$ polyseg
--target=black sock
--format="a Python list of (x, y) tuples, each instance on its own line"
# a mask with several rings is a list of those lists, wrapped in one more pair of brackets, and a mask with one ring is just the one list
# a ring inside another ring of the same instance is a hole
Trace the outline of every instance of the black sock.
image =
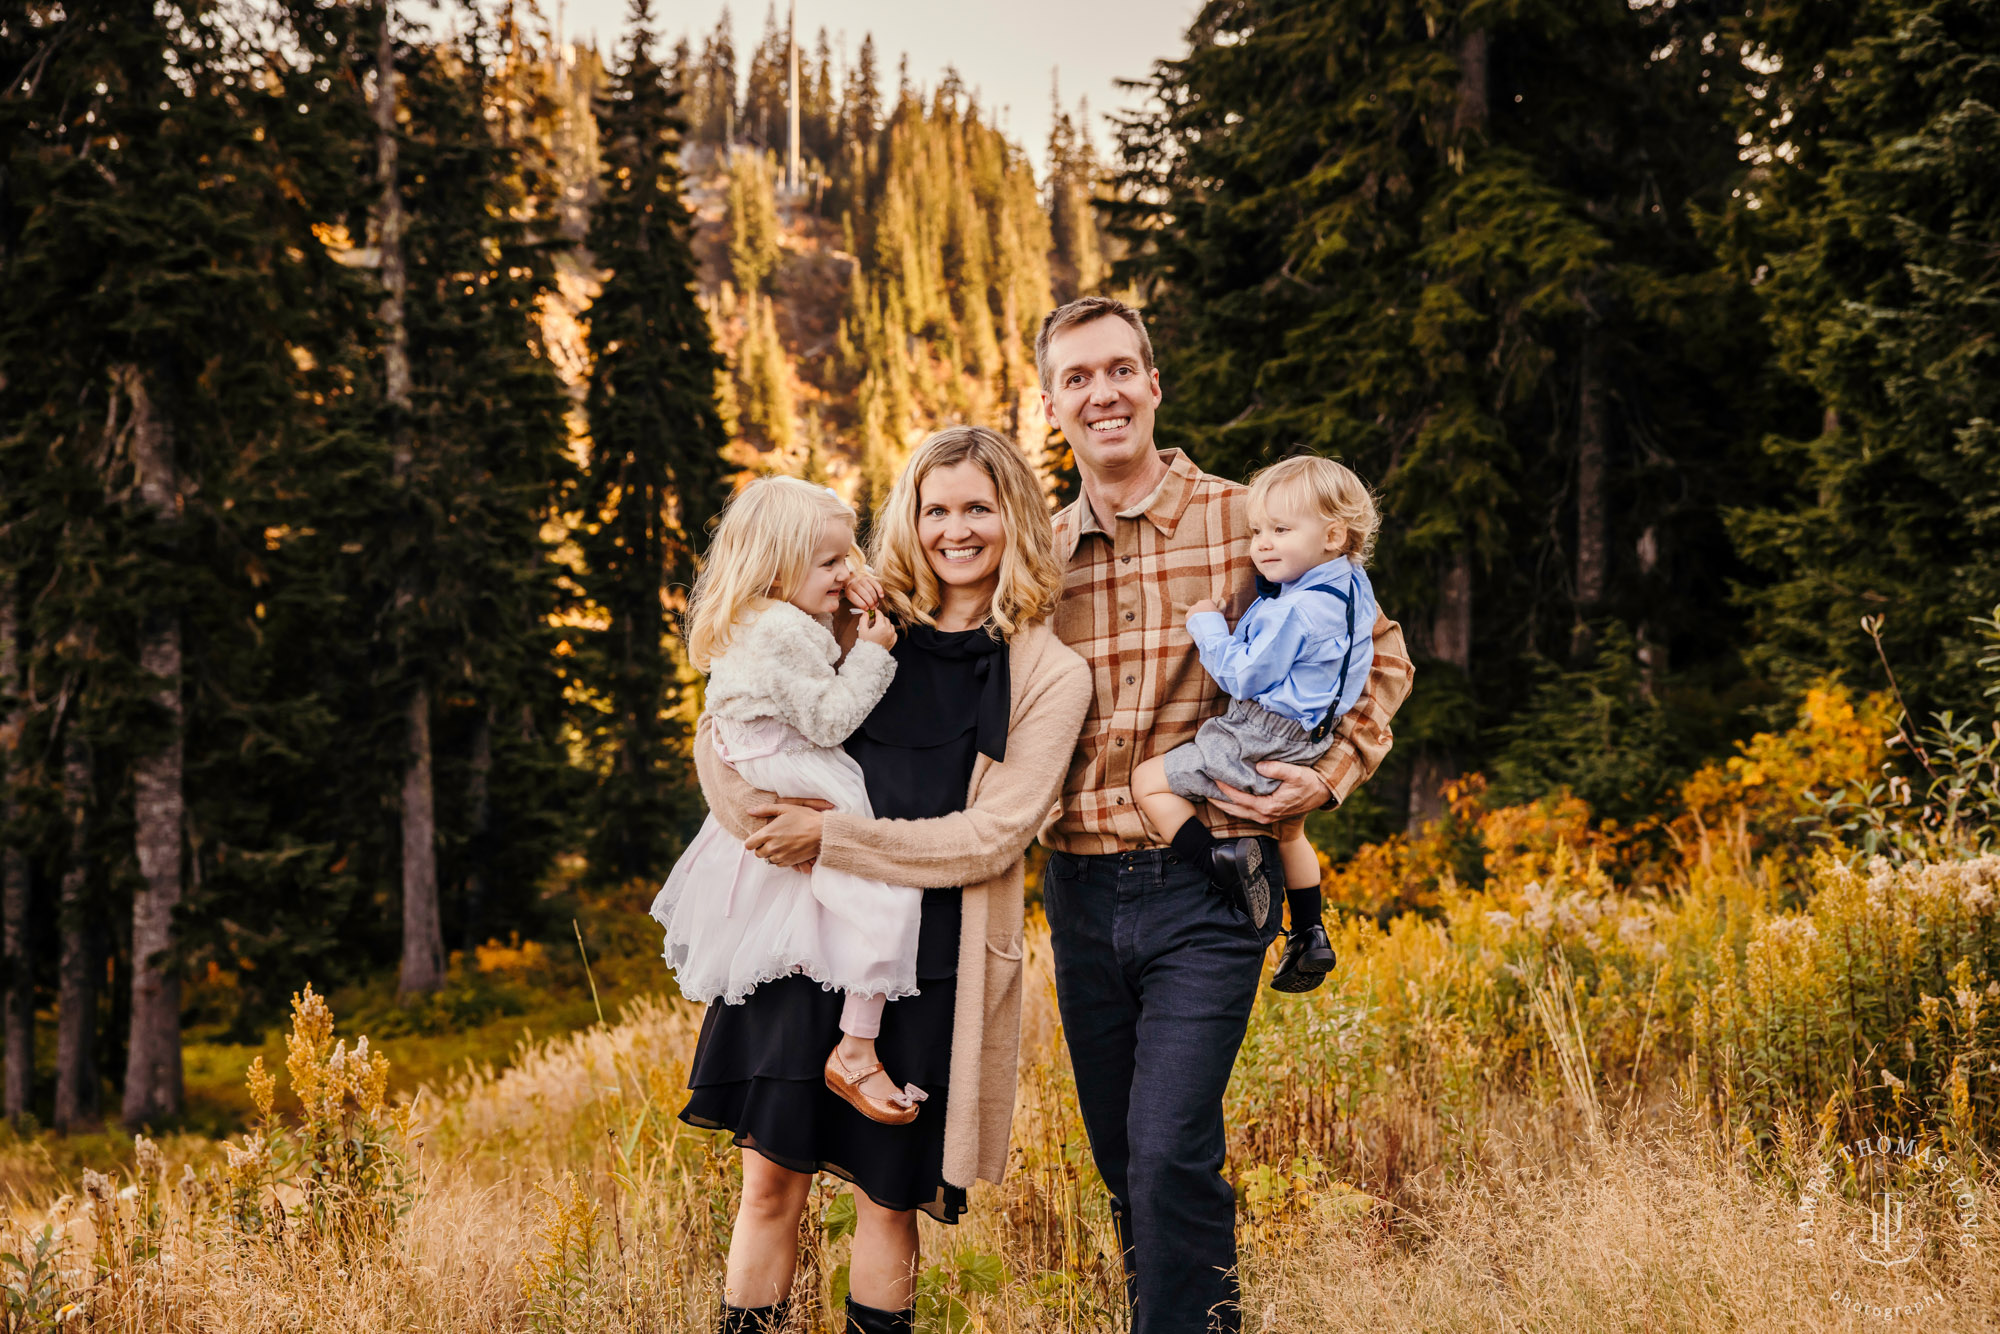
[(1290, 917), (1290, 931), (1296, 933), (1312, 926), (1322, 925), (1322, 897), (1318, 885), (1303, 888), (1286, 890), (1286, 899)]
[(1209, 873), (1213, 870), (1212, 851), (1217, 841), (1197, 817), (1189, 817), (1170, 839), (1170, 845), (1174, 851), (1202, 872)]

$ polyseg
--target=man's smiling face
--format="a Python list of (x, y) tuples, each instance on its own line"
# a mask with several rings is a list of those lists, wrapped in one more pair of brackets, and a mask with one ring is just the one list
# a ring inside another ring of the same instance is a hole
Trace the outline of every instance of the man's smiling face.
[(1050, 339), (1047, 363), (1052, 367), (1051, 388), (1043, 394), (1045, 414), (1062, 432), (1084, 469), (1116, 473), (1131, 466), (1152, 450), (1155, 409), (1161, 399), (1158, 372), (1145, 366), (1137, 333), (1120, 318), (1105, 316), (1063, 329)]

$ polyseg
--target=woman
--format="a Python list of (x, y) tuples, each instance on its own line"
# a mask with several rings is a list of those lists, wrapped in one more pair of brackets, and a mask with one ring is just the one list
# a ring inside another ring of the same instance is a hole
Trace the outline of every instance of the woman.
[(912, 1330), (917, 1251), (916, 1209), (954, 1223), (973, 1178), (999, 1179), (1006, 1163), (1018, 1051), (1024, 849), (1052, 813), (1092, 694), (1087, 667), (1047, 627), (1064, 578), (1040, 486), (1016, 447), (986, 428), (953, 427), (920, 445), (877, 519), (871, 554), (884, 588), (882, 605), (899, 627), (895, 681), (847, 747), (862, 767), (875, 819), (823, 812), (757, 792), (714, 756), (704, 721), (694, 747), (704, 794), (716, 819), (758, 856), (787, 867), (813, 861), (925, 890), (917, 958), (919, 994), (887, 1005), (876, 1046), (885, 1065), (928, 1095), (913, 1123), (893, 1126), (870, 1121), (824, 1086), (825, 1054), (838, 1039), (842, 998), (797, 975), (758, 987), (741, 1005), (710, 1007), (690, 1070), (689, 1124), (730, 1131), (742, 1150), (744, 1190), (731, 1239), (721, 1328), (726, 1332), (776, 1329), (794, 1276), (797, 1228), (816, 1170), (830, 1171), (854, 1183), (857, 1221), (850, 1265), (849, 1334)]

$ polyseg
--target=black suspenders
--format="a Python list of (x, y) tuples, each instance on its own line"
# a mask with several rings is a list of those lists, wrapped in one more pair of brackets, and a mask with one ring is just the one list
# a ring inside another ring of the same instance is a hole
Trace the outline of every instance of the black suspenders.
[[(1327, 714), (1309, 733), (1310, 740), (1316, 743), (1326, 738), (1337, 719), (1341, 698), (1344, 694), (1349, 675), (1355, 628), (1354, 600), (1350, 591), (1318, 585), (1297, 590), (1301, 592), (1316, 592), (1336, 597), (1345, 604), (1346, 624), (1349, 644), (1343, 659), (1334, 697), (1329, 706)], [(1263, 597), (1277, 597), (1277, 587), (1259, 575), (1256, 580), (1259, 591)]]
[(1345, 604), (1346, 626), (1349, 642), (1344, 654), (1334, 697), (1325, 716), (1311, 731), (1310, 738), (1315, 744), (1325, 739), (1336, 721), (1348, 679), (1355, 633), (1355, 617), (1354, 600), (1351, 592), (1320, 586), (1315, 586), (1305, 591), (1318, 591), (1336, 596)]

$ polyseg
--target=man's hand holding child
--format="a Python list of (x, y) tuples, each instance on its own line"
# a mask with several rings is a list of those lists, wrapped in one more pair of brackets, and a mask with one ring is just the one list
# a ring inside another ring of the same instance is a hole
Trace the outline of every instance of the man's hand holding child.
[[(1234, 817), (1268, 825), (1319, 809), (1331, 798), (1331, 790), (1325, 780), (1312, 768), (1278, 761), (1264, 761), (1255, 766), (1264, 777), (1279, 781), (1279, 787), (1269, 794), (1254, 795), (1217, 781), (1224, 798), (1211, 800), (1211, 805)], [(1203, 598), (1190, 605), (1185, 613), (1189, 618), (1205, 612), (1221, 613), (1222, 609), (1213, 599)]]

